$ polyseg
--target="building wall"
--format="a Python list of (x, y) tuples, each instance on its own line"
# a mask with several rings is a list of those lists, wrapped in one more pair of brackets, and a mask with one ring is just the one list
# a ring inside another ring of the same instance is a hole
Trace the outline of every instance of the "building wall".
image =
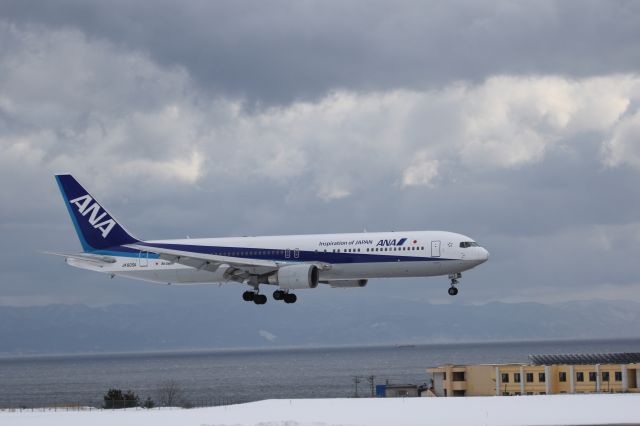
[(466, 395), (493, 395), (495, 392), (495, 384), (494, 369), (492, 366), (484, 365), (473, 365), (467, 367), (467, 390)]
[(387, 385), (385, 388), (385, 397), (418, 397), (418, 389), (416, 385)]
[(449, 365), (427, 369), (434, 377), (434, 391), (437, 396), (527, 395), (570, 393), (619, 392), (640, 392), (640, 364), (549, 365), (551, 366), (522, 364), (495, 364), (491, 365)]

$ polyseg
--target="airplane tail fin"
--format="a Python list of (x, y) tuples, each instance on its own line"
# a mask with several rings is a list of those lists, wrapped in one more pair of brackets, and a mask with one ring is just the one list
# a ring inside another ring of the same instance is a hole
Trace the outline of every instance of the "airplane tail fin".
[(72, 175), (55, 175), (58, 185), (84, 251), (89, 252), (134, 243), (139, 241), (128, 233), (113, 217), (107, 210), (103, 208), (93, 196), (88, 193)]

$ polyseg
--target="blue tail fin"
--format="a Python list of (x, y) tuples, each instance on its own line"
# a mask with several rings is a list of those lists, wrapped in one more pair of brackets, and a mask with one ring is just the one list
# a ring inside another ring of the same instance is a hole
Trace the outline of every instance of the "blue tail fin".
[(89, 252), (139, 242), (136, 238), (132, 237), (98, 202), (95, 198), (88, 193), (72, 175), (56, 175), (55, 177), (83, 248), (84, 251)]

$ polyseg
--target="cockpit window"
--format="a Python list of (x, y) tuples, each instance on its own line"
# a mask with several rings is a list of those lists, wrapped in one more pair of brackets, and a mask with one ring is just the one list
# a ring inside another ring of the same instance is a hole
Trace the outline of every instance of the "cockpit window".
[(460, 242), (460, 247), (462, 248), (475, 247), (479, 246), (476, 242), (472, 242), (473, 241), (469, 242)]

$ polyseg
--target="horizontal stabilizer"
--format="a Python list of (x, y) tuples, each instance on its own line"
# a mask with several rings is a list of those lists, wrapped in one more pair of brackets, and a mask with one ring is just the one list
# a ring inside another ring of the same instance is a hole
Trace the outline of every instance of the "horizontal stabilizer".
[(116, 259), (110, 256), (101, 255), (86, 253), (74, 253), (52, 252), (44, 251), (43, 254), (58, 256), (64, 257), (68, 259), (72, 259), (90, 262), (100, 265), (112, 264), (116, 262)]

